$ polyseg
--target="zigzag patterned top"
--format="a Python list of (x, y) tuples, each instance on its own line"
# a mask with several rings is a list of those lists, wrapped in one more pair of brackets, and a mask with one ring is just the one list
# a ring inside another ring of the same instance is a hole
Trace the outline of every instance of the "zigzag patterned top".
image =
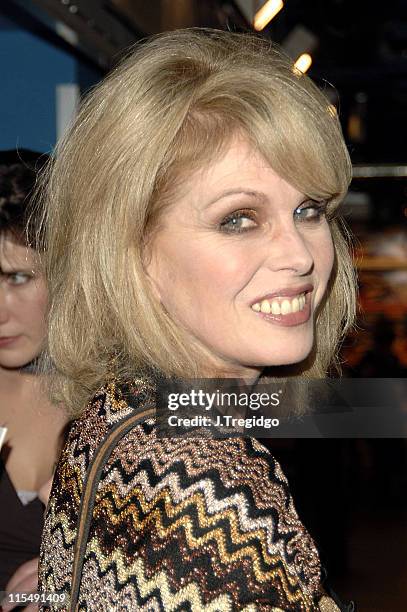
[[(332, 600), (324, 595), (320, 585), (320, 562), (314, 543), (297, 516), (285, 477), (279, 465), (266, 448), (254, 439), (234, 438), (219, 440), (188, 438), (158, 439), (154, 419), (133, 428), (115, 447), (102, 474), (97, 493), (87, 546), (79, 596), (79, 610), (99, 611), (188, 612), (323, 611), (339, 610)], [(124, 388), (110, 381), (96, 395), (80, 418), (72, 423), (55, 476), (44, 528), (40, 565), (40, 592), (65, 592), (69, 595), (78, 510), (87, 469), (96, 449), (112, 426), (131, 412), (150, 406), (154, 391), (150, 383), (140, 380)]]

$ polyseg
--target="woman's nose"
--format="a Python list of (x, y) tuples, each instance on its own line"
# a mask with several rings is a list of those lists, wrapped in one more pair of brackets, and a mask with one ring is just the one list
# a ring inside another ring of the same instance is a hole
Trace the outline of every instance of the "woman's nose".
[(304, 276), (312, 272), (314, 263), (314, 259), (306, 240), (295, 225), (289, 228), (283, 227), (273, 232), (270, 239), (268, 257), (268, 265), (273, 271), (284, 270), (288, 270), (293, 272), (299, 276)]

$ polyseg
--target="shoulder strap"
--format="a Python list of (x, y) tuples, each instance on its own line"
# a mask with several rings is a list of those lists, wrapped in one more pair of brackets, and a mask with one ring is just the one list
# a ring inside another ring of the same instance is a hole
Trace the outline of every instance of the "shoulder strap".
[(141, 412), (131, 415), (124, 420), (119, 422), (111, 429), (101, 445), (97, 449), (89, 467), (81, 498), (78, 517), (78, 521), (73, 563), (70, 608), (71, 612), (75, 612), (78, 608), (78, 600), (82, 571), (95, 499), (98, 486), (102, 472), (109, 458), (112, 451), (122, 437), (134, 427), (155, 415), (155, 408), (150, 408)]

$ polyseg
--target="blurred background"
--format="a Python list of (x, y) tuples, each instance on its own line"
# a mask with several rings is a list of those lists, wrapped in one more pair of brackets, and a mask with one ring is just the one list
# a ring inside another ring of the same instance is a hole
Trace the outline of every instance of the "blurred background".
[[(354, 377), (404, 378), (407, 368), (407, 0), (392, 0), (386, 3), (370, 0), (148, 0), (2, 0), (0, 7), (0, 64), (1, 68), (0, 125), (0, 149), (27, 148), (50, 153), (74, 116), (82, 94), (95, 84), (114, 66), (131, 43), (151, 34), (181, 27), (204, 26), (241, 31), (254, 31), (282, 45), (301, 71), (305, 71), (324, 91), (340, 118), (354, 168), (354, 177), (343, 211), (355, 239), (355, 265), (358, 269), (360, 289), (358, 327), (345, 341), (342, 352), (344, 376)], [(316, 540), (332, 587), (345, 599), (356, 599), (359, 611), (400, 612), (407, 609), (407, 478), (406, 439), (388, 439), (267, 441), (288, 475), (299, 513)]]

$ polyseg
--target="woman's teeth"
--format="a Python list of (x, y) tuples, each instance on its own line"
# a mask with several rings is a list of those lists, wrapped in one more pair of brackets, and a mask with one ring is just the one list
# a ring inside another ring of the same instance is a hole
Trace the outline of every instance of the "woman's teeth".
[(305, 305), (305, 293), (291, 299), (281, 297), (270, 300), (265, 299), (252, 305), (252, 309), (257, 312), (261, 312), (265, 314), (284, 315), (302, 311)]

